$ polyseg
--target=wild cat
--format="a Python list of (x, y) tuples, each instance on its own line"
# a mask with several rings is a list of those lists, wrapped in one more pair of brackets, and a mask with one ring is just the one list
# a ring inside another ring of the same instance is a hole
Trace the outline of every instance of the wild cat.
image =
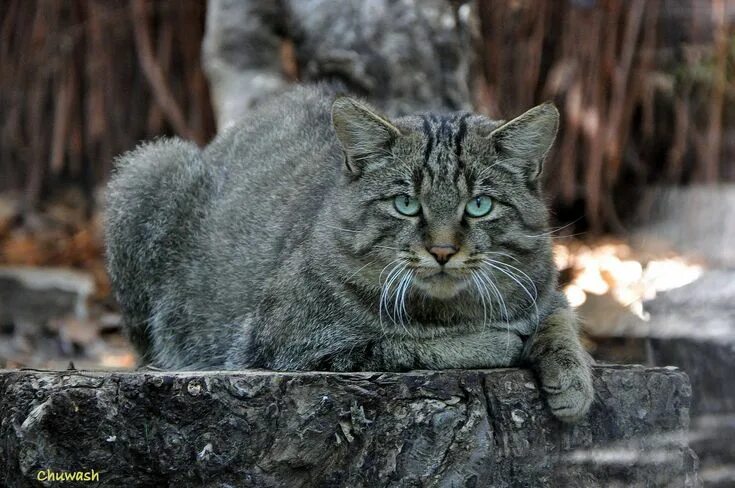
[(143, 363), (167, 369), (254, 368), (343, 371), (505, 367), (528, 364), (536, 370), (554, 415), (571, 422), (586, 414), (593, 397), (589, 358), (579, 342), (577, 318), (558, 289), (546, 209), (540, 183), (541, 166), (556, 136), (559, 114), (552, 104), (543, 104), (504, 124), (474, 113), (420, 114), (390, 120), (360, 100), (334, 95), (328, 86), (302, 87), (272, 100), (202, 150), (178, 138), (148, 142), (120, 158), (109, 188), (106, 230), (108, 266), (114, 289), (124, 312), (127, 329)]

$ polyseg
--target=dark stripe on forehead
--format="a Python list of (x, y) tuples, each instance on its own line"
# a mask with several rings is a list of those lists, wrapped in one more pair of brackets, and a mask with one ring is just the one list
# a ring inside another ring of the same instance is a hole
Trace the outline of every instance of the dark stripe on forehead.
[(414, 187), (414, 190), (417, 195), (420, 194), (423, 178), (423, 168), (419, 168), (412, 172), (412, 179)]
[(466, 134), (467, 127), (466, 120), (470, 114), (467, 113), (460, 116), (458, 124), (458, 128), (455, 134), (454, 143), (455, 154), (456, 154), (458, 158), (461, 156), (462, 149), (461, 145)]
[(450, 130), (449, 126), (447, 124), (447, 119), (445, 116), (441, 116), (440, 123), (439, 131), (438, 132), (439, 134), (442, 139), (442, 143), (446, 145), (446, 140), (449, 136)]
[(464, 173), (464, 165), (461, 159), (458, 156), (453, 176), (453, 182), (455, 186), (455, 188), (458, 184), (459, 179)]
[(447, 155), (445, 151), (440, 151), (437, 155), (436, 161), (438, 166), (439, 174), (443, 177), (448, 177), (449, 165), (450, 167), (449, 161)]
[(427, 164), (424, 165), (424, 169), (426, 170), (426, 173), (429, 177), (432, 183), (434, 183), (433, 182), (435, 178), (435, 174), (433, 169), (431, 165), (427, 163)]
[(429, 157), (433, 148), (434, 143), (434, 139), (429, 121), (426, 116), (422, 116), (423, 122), (423, 129), (424, 135), (428, 138), (424, 149), (423, 160), (424, 158), (424, 165), (428, 164)]

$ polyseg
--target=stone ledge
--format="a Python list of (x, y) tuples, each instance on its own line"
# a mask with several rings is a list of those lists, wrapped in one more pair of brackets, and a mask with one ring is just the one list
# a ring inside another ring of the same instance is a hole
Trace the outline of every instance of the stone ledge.
[(166, 372), (0, 371), (0, 486), (38, 486), (37, 471), (97, 469), (101, 485), (110, 486), (479, 486), (697, 486), (696, 457), (687, 445), (691, 388), (686, 375), (675, 368), (646, 368), (634, 366), (607, 366), (594, 368), (596, 399), (588, 418), (573, 426), (561, 424), (550, 415), (531, 373), (522, 369), (423, 371), (404, 373), (281, 373), (258, 371), (228, 372)]

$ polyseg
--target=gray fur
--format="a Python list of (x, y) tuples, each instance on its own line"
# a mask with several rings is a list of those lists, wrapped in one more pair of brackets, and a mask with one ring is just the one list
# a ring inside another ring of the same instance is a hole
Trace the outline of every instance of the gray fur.
[[(132, 339), (145, 363), (170, 369), (263, 368), (282, 370), (390, 370), (499, 367), (530, 363), (538, 372), (553, 411), (563, 420), (574, 420), (586, 413), (592, 398), (589, 362), (577, 338), (577, 322), (557, 286), (546, 209), (537, 178), (556, 131), (559, 116), (553, 105), (542, 105), (504, 125), (479, 115), (464, 113), (412, 115), (389, 121), (362, 102), (336, 97), (327, 86), (299, 88), (263, 105), (249, 118), (220, 135), (204, 150), (176, 139), (148, 143), (121, 157), (109, 188), (107, 234), (109, 270)], [(485, 217), (472, 218), (463, 214), (466, 202), (480, 193), (491, 196), (495, 208)], [(405, 193), (419, 198), (423, 210), (413, 218), (398, 213), (393, 205), (393, 197)], [(426, 249), (439, 244), (459, 248), (442, 269)]]

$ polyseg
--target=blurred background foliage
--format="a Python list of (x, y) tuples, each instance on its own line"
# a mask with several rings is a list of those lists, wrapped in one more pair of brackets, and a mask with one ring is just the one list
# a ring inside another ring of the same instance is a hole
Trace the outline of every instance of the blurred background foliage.
[[(638, 210), (643, 189), (652, 185), (731, 181), (735, 180), (735, 110), (735, 2), (722, 0), (514, 0), (506, 2), (475, 1), (476, 23), (476, 63), (473, 90), (476, 109), (498, 119), (510, 117), (543, 100), (554, 100), (563, 114), (560, 135), (546, 167), (546, 186), (558, 223), (565, 224), (559, 234), (597, 235), (605, 232), (623, 235)], [(92, 272), (101, 297), (109, 294), (102, 257), (101, 211), (104, 185), (112, 169), (115, 156), (135, 146), (140, 140), (175, 134), (206, 145), (216, 131), (201, 55), (206, 13), (205, 0), (7, 0), (0, 3), (0, 257), (0, 264), (70, 266)], [(282, 68), (288, 79), (297, 78), (288, 39), (283, 39)]]
[(92, 198), (94, 188), (108, 178), (114, 156), (133, 147), (141, 140), (164, 134), (178, 134), (204, 144), (215, 133), (206, 80), (201, 69), (200, 52), (206, 6), (204, 1), (133, 2), (117, 0), (8, 0), (0, 3), (1, 35), (0, 92), (0, 189), (22, 189), (28, 211), (37, 206), (61, 184), (78, 184), (88, 198)]
[(717, 0), (580, 1), (558, 2), (516, 1), (501, 3), (479, 2), (482, 29), (482, 54), (485, 82), (480, 104), (494, 114), (516, 113), (539, 100), (554, 99), (562, 113), (562, 130), (548, 166), (547, 187), (558, 210), (573, 208), (578, 215), (583, 210), (591, 230), (624, 231), (624, 218), (635, 210), (636, 196), (643, 184), (709, 182), (735, 179), (733, 124), (735, 42), (733, 36), (734, 3)]
[[(558, 142), (547, 166), (547, 189), (561, 220), (584, 216), (576, 226), (594, 231), (623, 231), (626, 218), (634, 211), (638, 190), (646, 184), (730, 181), (735, 178), (733, 125), (735, 88), (735, 4), (722, 0), (575, 0), (563, 1), (519, 0), (496, 2), (480, 0), (475, 4), (478, 15), (478, 74), (474, 89), (477, 110), (505, 119), (542, 100), (554, 99), (563, 114), (563, 125)], [(214, 123), (200, 57), (206, 9), (205, 1), (79, 0), (6, 0), (0, 4), (0, 52), (0, 189), (21, 191), (21, 218), (30, 215), (61, 189), (77, 188), (88, 216), (95, 210), (95, 190), (108, 178), (114, 156), (134, 146), (139, 140), (174, 133), (204, 145), (214, 134)]]

